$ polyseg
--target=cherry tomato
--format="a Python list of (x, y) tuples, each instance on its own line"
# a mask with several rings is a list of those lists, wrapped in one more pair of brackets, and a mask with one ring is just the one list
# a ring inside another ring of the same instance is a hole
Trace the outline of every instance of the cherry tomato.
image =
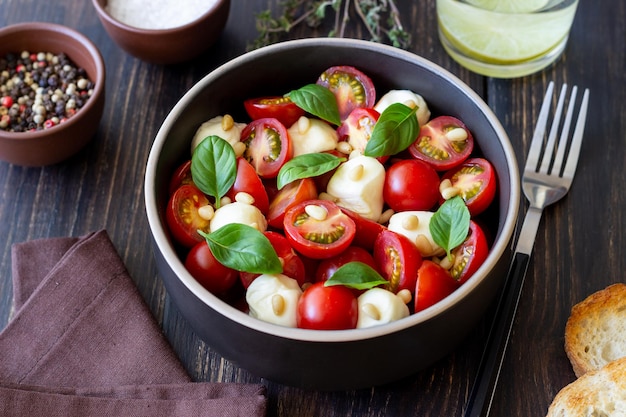
[(474, 144), (474, 140), (472, 134), (460, 120), (450, 116), (440, 116), (431, 120), (420, 128), (420, 133), (417, 139), (408, 149), (411, 154), (416, 158), (429, 163), (438, 171), (446, 171), (462, 163), (471, 154)]
[(340, 285), (334, 286), (324, 286), (323, 282), (313, 284), (304, 291), (298, 302), (296, 318), (297, 320), (297, 327), (306, 329), (323, 330), (333, 330), (352, 329), (356, 327), (358, 316), (358, 304), (356, 296), (349, 288)]
[(415, 291), (414, 304), (415, 313), (421, 311), (433, 305), (442, 300), (456, 290), (459, 285), (457, 281), (453, 279), (449, 272), (439, 265), (429, 260), (424, 260), (418, 271)]
[(468, 236), (463, 243), (452, 252), (454, 257), (454, 264), (450, 272), (453, 278), (461, 284), (467, 281), (487, 258), (489, 250), (487, 240), (484, 232), (476, 222), (470, 220), (470, 227)]
[(264, 118), (255, 120), (246, 126), (242, 132), (241, 136), (241, 140), (246, 146), (245, 157), (253, 166), (260, 177), (265, 178), (272, 178), (276, 177), (280, 169), (293, 155), (293, 150), (291, 140), (288, 133), (283, 124), (274, 118)]
[(318, 195), (314, 180), (310, 178), (299, 179), (284, 186), (276, 195), (270, 203), (267, 217), (268, 225), (277, 229), (283, 229), (283, 222), (286, 211), (294, 205), (300, 202), (308, 200), (316, 199)]
[(286, 212), (284, 220), (284, 228), (286, 236), (294, 248), (305, 256), (315, 259), (325, 259), (339, 254), (349, 246), (354, 238), (356, 226), (354, 222), (333, 202), (325, 200), (308, 200), (295, 205)]
[(215, 258), (206, 242), (200, 242), (192, 247), (185, 260), (184, 265), (189, 272), (202, 286), (215, 295), (223, 295), (234, 286), (239, 277), (239, 272), (223, 265)]
[[(281, 261), (283, 265), (283, 274), (296, 280), (301, 287), (306, 282), (306, 273), (305, 266), (302, 260), (294, 250), (285, 236), (277, 232), (271, 231), (267, 231), (263, 233), (269, 240)], [(254, 279), (260, 275), (258, 274), (244, 272), (240, 272), (240, 278), (244, 287), (247, 288)]]
[[(380, 115), (376, 110), (369, 108), (355, 108), (343, 122), (337, 131), (340, 139), (348, 142), (354, 150), (357, 150), (363, 153), (370, 138), (375, 125), (378, 120)], [(378, 158), (381, 163), (385, 163), (389, 157), (386, 156)]]
[(379, 234), (374, 246), (374, 260), (379, 267), (382, 275), (389, 282), (387, 289), (395, 293), (403, 289), (407, 289), (414, 293), (417, 276), (417, 272), (422, 263), (422, 257), (419, 251), (413, 242), (405, 236), (389, 230), (385, 230)]
[(342, 121), (346, 119), (353, 110), (358, 107), (373, 108), (375, 104), (376, 96), (375, 86), (369, 77), (359, 70), (351, 66), (333, 66), (324, 71), (317, 80), (317, 84), (328, 88), (335, 96), (337, 101), (340, 117)]
[(440, 180), (439, 176), (432, 166), (418, 159), (407, 159), (395, 163), (388, 168), (386, 175), (383, 190), (383, 197), (385, 202), (396, 212), (414, 210), (431, 210), (440, 199), (440, 194), (439, 190)]
[(350, 262), (361, 262), (371, 267), (375, 270), (379, 270), (371, 253), (361, 247), (355, 246), (351, 246), (336, 256), (321, 261), (317, 267), (315, 279), (316, 282), (322, 282), (328, 279), (342, 266)]
[(359, 246), (371, 251), (374, 247), (375, 240), (382, 231), (387, 230), (387, 228), (381, 224), (372, 220), (366, 218), (353, 211), (343, 207), (340, 207), (342, 211), (355, 222), (356, 228), (355, 236), (353, 241), (353, 245)]
[(235, 181), (233, 185), (226, 195), (233, 200), (234, 200), (237, 193), (242, 192), (248, 193), (250, 195), (254, 198), (254, 204), (263, 214), (267, 214), (269, 209), (269, 199), (262, 181), (251, 164), (244, 158), (237, 158), (237, 172)]
[(244, 101), (244, 107), (251, 119), (255, 120), (265, 118), (274, 118), (280, 121), (285, 127), (289, 127), (305, 114), (305, 111), (292, 102), (290, 98), (285, 96), (272, 96), (250, 99)]
[(198, 232), (198, 229), (208, 233), (209, 229), (209, 221), (200, 216), (198, 209), (209, 204), (207, 197), (195, 186), (190, 184), (180, 186), (170, 197), (166, 211), (166, 221), (170, 231), (177, 242), (186, 247), (192, 247), (197, 243), (205, 240)]
[(181, 185), (189, 184), (193, 184), (191, 172), (191, 160), (187, 160), (187, 161), (180, 165), (174, 172), (171, 178), (169, 188), (169, 195), (173, 194)]
[(490, 163), (486, 159), (480, 158), (470, 158), (455, 168), (445, 174), (442, 179), (449, 179), (452, 186), (460, 189), (460, 195), (465, 202), (471, 215), (475, 216), (487, 209), (494, 199), (496, 190), (496, 178), (495, 171)]

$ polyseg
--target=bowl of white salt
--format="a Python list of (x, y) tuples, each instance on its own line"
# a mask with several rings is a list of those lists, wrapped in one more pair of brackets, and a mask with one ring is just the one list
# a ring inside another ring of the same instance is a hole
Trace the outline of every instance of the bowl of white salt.
[(230, 0), (92, 0), (101, 22), (109, 36), (126, 52), (142, 60), (157, 64), (175, 64), (190, 60), (200, 55), (213, 45), (225, 27), (230, 9)]

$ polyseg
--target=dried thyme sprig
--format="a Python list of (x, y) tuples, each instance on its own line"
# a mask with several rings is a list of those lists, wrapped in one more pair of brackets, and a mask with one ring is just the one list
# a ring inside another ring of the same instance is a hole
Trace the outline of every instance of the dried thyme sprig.
[(283, 0), (278, 5), (284, 11), (278, 18), (273, 17), (270, 9), (257, 14), (256, 24), (259, 35), (255, 41), (249, 45), (247, 49), (254, 49), (280, 41), (295, 27), (302, 24), (306, 24), (312, 28), (319, 28), (330, 13), (334, 14), (334, 24), (328, 33), (328, 37), (343, 37), (350, 20), (351, 5), (360, 20), (360, 24), (364, 25), (372, 41), (383, 43), (388, 43), (396, 47), (407, 49), (410, 43), (410, 34), (403, 29), (399, 11), (393, 0)]

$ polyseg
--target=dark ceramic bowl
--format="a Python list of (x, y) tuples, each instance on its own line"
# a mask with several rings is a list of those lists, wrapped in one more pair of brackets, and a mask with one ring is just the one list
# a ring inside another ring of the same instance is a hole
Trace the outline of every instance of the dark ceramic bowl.
[[(515, 156), (507, 136), (497, 119), (481, 98), (457, 78), (431, 62), (402, 50), (366, 41), (321, 38), (292, 41), (263, 48), (236, 58), (215, 70), (190, 89), (168, 115), (157, 135), (148, 159), (145, 181), (146, 208), (158, 270), (173, 301), (198, 335), (223, 356), (258, 376), (289, 385), (326, 390), (341, 390), (374, 386), (394, 381), (414, 373), (450, 353), (472, 330), (482, 316), (506, 276), (520, 198), (519, 176)], [(228, 113), (243, 119), (242, 103), (246, 98), (283, 93), (315, 81), (321, 72), (333, 65), (349, 65), (357, 67), (371, 77), (380, 95), (390, 89), (409, 89), (423, 95), (433, 113), (453, 115), (463, 120), (473, 133), (479, 149), (494, 165), (497, 172), (499, 191), (492, 218), (493, 244), (487, 260), (471, 278), (453, 294), (430, 308), (390, 324), (364, 329), (336, 331), (316, 331), (282, 327), (257, 320), (218, 299), (195, 281), (185, 268), (168, 233), (165, 216), (169, 180), (175, 168), (189, 155), (190, 141), (197, 127), (211, 117)]]
[(125, 23), (114, 17), (106, 10), (107, 0), (91, 0), (108, 35), (123, 49), (130, 54), (144, 61), (157, 64), (174, 64), (184, 62), (196, 57), (213, 45), (226, 25), (230, 9), (230, 0), (219, 0), (209, 9), (195, 20), (187, 24), (167, 29), (147, 29), (135, 27)]
[(55, 24), (39, 22), (14, 24), (0, 29), (0, 56), (4, 57), (10, 53), (19, 53), (25, 50), (31, 52), (49, 52), (54, 54), (65, 53), (77, 67), (84, 68), (91, 81), (95, 83), (93, 94), (77, 112), (65, 122), (44, 130), (24, 132), (11, 132), (0, 128), (0, 159), (14, 164), (28, 166), (40, 166), (53, 164), (64, 160), (73, 155), (85, 146), (95, 135), (103, 112), (105, 100), (105, 67), (101, 54), (93, 43), (81, 33), (67, 27)]

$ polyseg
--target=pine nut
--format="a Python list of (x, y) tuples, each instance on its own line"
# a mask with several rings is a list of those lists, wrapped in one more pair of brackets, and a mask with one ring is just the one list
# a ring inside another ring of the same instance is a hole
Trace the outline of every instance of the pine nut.
[(419, 219), (417, 216), (413, 215), (408, 215), (403, 219), (402, 223), (402, 227), (407, 230), (414, 230), (418, 228), (419, 224)]
[(455, 142), (458, 141), (463, 141), (467, 140), (468, 136), (467, 131), (461, 127), (457, 127), (450, 130), (445, 134), (446, 138), (450, 140)]
[(274, 313), (276, 316), (280, 316), (284, 313), (285, 309), (285, 300), (283, 296), (279, 294), (274, 294), (271, 299), (272, 309)]
[(222, 130), (227, 131), (233, 128), (234, 124), (234, 120), (231, 115), (225, 114), (227, 115), (224, 115), (221, 121), (221, 124)]
[(336, 147), (337, 151), (338, 151), (343, 154), (348, 155), (353, 151), (353, 147), (346, 141), (339, 141)]
[(234, 151), (236, 156), (239, 157), (243, 156), (243, 153), (244, 155), (246, 149), (246, 145), (242, 142), (236, 142), (236, 143), (232, 145)]
[(252, 205), (254, 204), (255, 200), (253, 196), (246, 192), (238, 192), (235, 196), (235, 201), (239, 202), (240, 203)]
[(198, 215), (203, 219), (209, 221), (213, 218), (214, 214), (214, 208), (210, 205), (206, 205), (198, 208)]
[(399, 296), (405, 304), (408, 304), (412, 299), (412, 295), (410, 290), (406, 289), (401, 289), (397, 294), (398, 298)]
[(327, 210), (323, 207), (318, 205), (311, 204), (305, 206), (305, 212), (311, 217), (316, 220), (321, 221), (325, 220), (327, 218), (328, 214)]

